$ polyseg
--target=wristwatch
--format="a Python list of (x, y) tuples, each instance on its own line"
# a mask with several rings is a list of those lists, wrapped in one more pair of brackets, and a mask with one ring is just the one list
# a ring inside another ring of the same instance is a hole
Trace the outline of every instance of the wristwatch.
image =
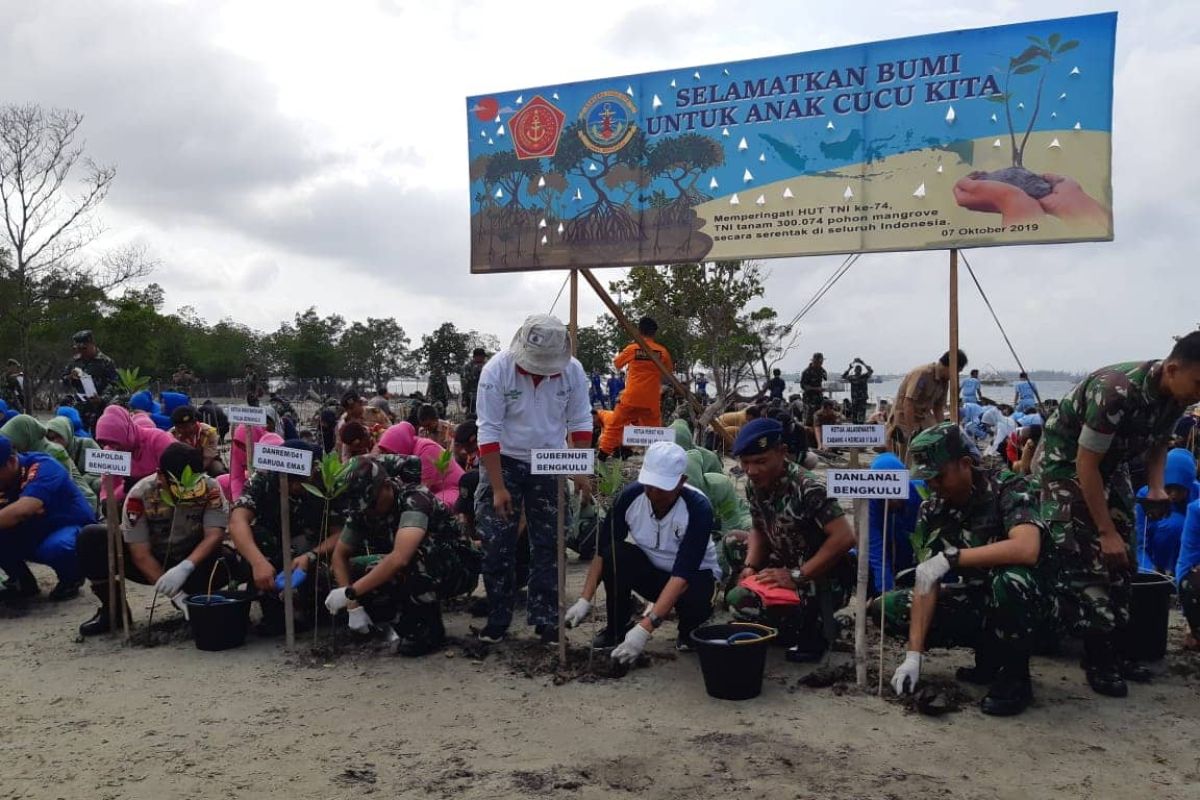
[(946, 559), (952, 569), (957, 569), (959, 561), (960, 553), (959, 548), (952, 545), (945, 547), (942, 552), (943, 555)]
[(664, 619), (656, 614), (652, 610), (645, 615), (650, 622), (652, 629), (656, 630), (664, 623)]
[(345, 588), (345, 596), (348, 601), (355, 601), (360, 597), (352, 585)]
[(800, 568), (790, 570), (790, 576), (794, 584), (798, 587), (808, 582), (808, 579)]
[(318, 560), (318, 556), (316, 552), (312, 550), (308, 550), (305, 554), (309, 563), (314, 563)]

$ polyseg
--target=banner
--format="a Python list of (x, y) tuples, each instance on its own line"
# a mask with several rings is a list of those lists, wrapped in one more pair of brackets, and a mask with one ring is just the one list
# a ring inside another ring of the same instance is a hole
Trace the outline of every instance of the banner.
[(1109, 13), (901, 39), (813, 52), (561, 85), (552, 84), (467, 98), (471, 208), (471, 268), (473, 272), (654, 264), (823, 254), (1112, 240), (1111, 111), (1116, 13)]

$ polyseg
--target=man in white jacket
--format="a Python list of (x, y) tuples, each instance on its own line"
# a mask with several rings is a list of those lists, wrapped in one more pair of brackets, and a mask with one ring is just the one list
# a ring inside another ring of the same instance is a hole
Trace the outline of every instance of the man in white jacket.
[(511, 623), (516, 591), (515, 571), (518, 524), (524, 511), (531, 556), (528, 586), (527, 619), (544, 643), (556, 643), (558, 606), (556, 554), (557, 478), (529, 474), (532, 449), (562, 449), (568, 444), (588, 448), (593, 434), (587, 377), (579, 361), (572, 357), (569, 337), (563, 322), (549, 315), (528, 316), (507, 350), (495, 354), (482, 369), (476, 401), (480, 479), (475, 499), (476, 525), (484, 547), (482, 573), (490, 607), (487, 625), (479, 634), (480, 641), (495, 643), (503, 640)]

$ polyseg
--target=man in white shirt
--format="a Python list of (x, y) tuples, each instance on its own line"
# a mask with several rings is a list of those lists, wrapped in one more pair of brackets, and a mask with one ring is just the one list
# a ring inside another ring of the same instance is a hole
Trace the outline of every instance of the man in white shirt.
[(475, 498), (476, 525), (484, 550), (482, 573), (489, 601), (488, 623), (478, 636), (481, 641), (495, 643), (503, 640), (511, 623), (516, 591), (515, 571), (518, 523), (524, 510), (531, 556), (528, 586), (527, 619), (544, 643), (556, 643), (558, 606), (556, 552), (557, 502), (557, 478), (529, 474), (532, 449), (563, 449), (570, 437), (571, 446), (588, 447), (593, 436), (587, 377), (579, 361), (572, 357), (569, 337), (563, 322), (549, 315), (528, 316), (507, 350), (495, 354), (482, 369), (476, 398), (480, 479)]
[[(686, 484), (687, 454), (674, 442), (656, 442), (647, 449), (637, 482), (628, 485), (617, 498), (599, 536), (609, 624), (601, 635), (608, 646), (617, 645), (611, 656), (628, 664), (636, 660), (657, 628), (674, 608), (678, 614), (677, 649), (690, 650), (689, 634), (711, 616), (714, 585), (722, 577), (712, 536), (715, 527), (714, 510), (704, 493)], [(649, 612), (632, 627), (628, 627), (633, 610), (631, 591), (653, 604)]]

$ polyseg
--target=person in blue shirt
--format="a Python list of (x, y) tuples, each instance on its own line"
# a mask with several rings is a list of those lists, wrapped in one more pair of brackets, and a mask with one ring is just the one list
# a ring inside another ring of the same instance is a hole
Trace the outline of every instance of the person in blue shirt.
[[(894, 575), (915, 565), (911, 536), (915, 530), (920, 508), (923, 499), (924, 481), (909, 481), (909, 496), (904, 500), (870, 500), (868, 508), (869, 530), (869, 559), (872, 593), (877, 594), (894, 588)], [(871, 470), (902, 470), (906, 467), (894, 454), (884, 453), (877, 456), (870, 465)], [(885, 564), (883, 542), (885, 502), (887, 505), (887, 558)]]
[(1020, 372), (1018, 382), (1014, 385), (1015, 392), (1014, 403), (1016, 411), (1024, 413), (1036, 409), (1038, 405), (1038, 395), (1036, 385), (1030, 381), (1026, 372)]
[(621, 392), (625, 389), (625, 383), (621, 372), (617, 371), (610, 375), (607, 382), (607, 386), (609, 405), (610, 409), (615, 408), (619, 400)]
[(972, 369), (967, 378), (963, 379), (960, 389), (960, 398), (963, 403), (968, 403), (977, 405), (981, 404), (981, 382), (978, 369)]
[(703, 399), (707, 400), (707, 377), (703, 372), (697, 375), (695, 382), (696, 392), (697, 396)]
[(95, 522), (93, 510), (65, 468), (50, 455), (38, 453), (17, 454), (8, 438), (0, 435), (0, 568), (6, 575), (5, 587), (0, 595), (5, 602), (19, 603), (37, 594), (40, 590), (27, 562), (49, 565), (57, 574), (58, 584), (48, 595), (53, 602), (76, 596), (83, 583), (76, 553), (76, 537), (83, 526)]
[(605, 401), (605, 397), (602, 385), (601, 376), (597, 371), (593, 370), (590, 374), (589, 378), (590, 388), (590, 400), (593, 405), (598, 405), (602, 408), (606, 408)]
[(1200, 500), (1195, 500), (1187, 506), (1181, 537), (1179, 554), (1175, 570), (1175, 578), (1181, 606), (1189, 627), (1183, 646), (1185, 650), (1200, 650)]
[[(1177, 564), (1188, 504), (1200, 498), (1200, 486), (1196, 479), (1196, 461), (1188, 450), (1176, 447), (1168, 452), (1164, 473), (1164, 485), (1169, 498), (1169, 505), (1157, 513), (1153, 511), (1149, 514), (1141, 501), (1135, 507), (1135, 543), (1139, 571), (1172, 574)], [(1137, 498), (1145, 498), (1149, 487), (1143, 486), (1137, 493)]]

